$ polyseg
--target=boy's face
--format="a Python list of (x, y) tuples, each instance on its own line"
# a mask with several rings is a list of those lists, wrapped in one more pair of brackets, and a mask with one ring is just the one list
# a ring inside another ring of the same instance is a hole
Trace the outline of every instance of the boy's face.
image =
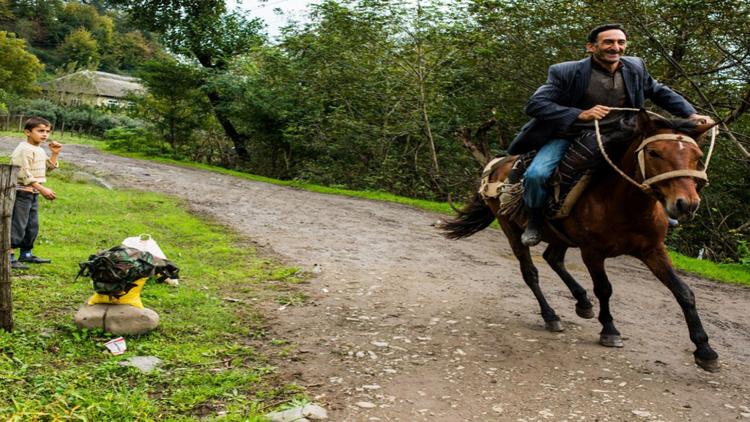
[(41, 143), (46, 142), (48, 137), (50, 133), (50, 127), (46, 125), (39, 125), (30, 130), (28, 128), (24, 131), (27, 137), (28, 142), (36, 146), (40, 145)]

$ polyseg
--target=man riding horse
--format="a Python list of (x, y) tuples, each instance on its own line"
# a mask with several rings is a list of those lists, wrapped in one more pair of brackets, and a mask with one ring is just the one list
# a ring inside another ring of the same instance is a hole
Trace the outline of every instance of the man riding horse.
[[(653, 79), (640, 58), (623, 56), (627, 45), (627, 34), (620, 24), (605, 24), (595, 28), (589, 33), (586, 48), (590, 55), (587, 59), (556, 64), (550, 67), (547, 80), (530, 98), (524, 112), (533, 118), (526, 123), (508, 148), (508, 153), (515, 155), (537, 150), (536, 155), (524, 174), (524, 201), (529, 217), (522, 239), (523, 245), (532, 246), (541, 242), (544, 211), (548, 196), (547, 181), (563, 158), (572, 141), (586, 137), (593, 139), (594, 120), (599, 119), (600, 132), (605, 135), (618, 129), (622, 113), (611, 108), (643, 108), (646, 98), (674, 115), (706, 123), (713, 122), (710, 117), (697, 114), (695, 108), (681, 96)], [(597, 151), (595, 146), (576, 148), (575, 155), (568, 166), (589, 162), (596, 159)]]

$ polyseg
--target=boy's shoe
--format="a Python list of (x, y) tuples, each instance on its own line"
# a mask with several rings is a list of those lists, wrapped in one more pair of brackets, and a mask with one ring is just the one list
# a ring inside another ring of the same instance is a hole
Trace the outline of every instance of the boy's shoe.
[(38, 257), (34, 255), (28, 255), (24, 256), (22, 255), (18, 260), (18, 261), (23, 262), (37, 264), (51, 263), (51, 259), (45, 259)]
[(14, 270), (26, 270), (30, 268), (17, 260), (12, 260), (10, 263), (10, 268)]

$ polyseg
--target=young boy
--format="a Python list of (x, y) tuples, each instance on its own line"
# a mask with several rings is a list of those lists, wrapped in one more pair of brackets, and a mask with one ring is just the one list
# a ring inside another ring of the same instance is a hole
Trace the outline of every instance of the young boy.
[[(38, 194), (49, 200), (54, 200), (56, 196), (54, 191), (41, 185), (46, 182), (46, 170), (52, 170), (58, 167), (57, 158), (62, 147), (59, 143), (51, 141), (48, 146), (51, 152), (50, 158), (40, 145), (46, 142), (51, 130), (51, 122), (39, 117), (33, 117), (26, 121), (24, 130), (27, 140), (18, 145), (11, 155), (11, 164), (19, 166), (18, 179), (11, 228), (11, 269), (29, 269), (24, 263), (33, 263), (38, 264), (51, 262), (50, 260), (37, 257), (31, 253), (39, 230), (38, 219)], [(17, 261), (13, 253), (14, 248), (20, 248), (20, 253)]]

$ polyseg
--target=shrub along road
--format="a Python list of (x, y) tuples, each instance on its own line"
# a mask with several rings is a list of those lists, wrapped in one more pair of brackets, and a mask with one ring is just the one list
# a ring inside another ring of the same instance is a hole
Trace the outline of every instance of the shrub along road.
[[(114, 156), (92, 148), (67, 145), (60, 158), (86, 168), (115, 186), (165, 193), (183, 199), (192, 211), (211, 217), (260, 245), (264, 252), (315, 274), (289, 304), (266, 304), (266, 317), (274, 336), (297, 344), (281, 371), (307, 388), (311, 398), (327, 407), (332, 420), (608, 420), (724, 420), (750, 418), (750, 324), (746, 318), (750, 303), (750, 289), (744, 286), (720, 284), (690, 276), (683, 276), (693, 289), (705, 327), (722, 363), (722, 371), (710, 375), (693, 364), (691, 343), (681, 311), (669, 291), (638, 262), (629, 258), (609, 260), (608, 269), (614, 290), (612, 312), (626, 343), (622, 350), (598, 346), (599, 321), (578, 319), (569, 292), (540, 257), (542, 249), (533, 250), (544, 292), (563, 320), (564, 333), (545, 332), (535, 299), (520, 277), (518, 266), (501, 232), (493, 229), (456, 243), (443, 239), (433, 226), (439, 215), (396, 204), (321, 194), (246, 180), (205, 171)], [(576, 251), (570, 251), (568, 267), (592, 295), (591, 283)], [(9, 150), (16, 143), (6, 140), (0, 149)]]

